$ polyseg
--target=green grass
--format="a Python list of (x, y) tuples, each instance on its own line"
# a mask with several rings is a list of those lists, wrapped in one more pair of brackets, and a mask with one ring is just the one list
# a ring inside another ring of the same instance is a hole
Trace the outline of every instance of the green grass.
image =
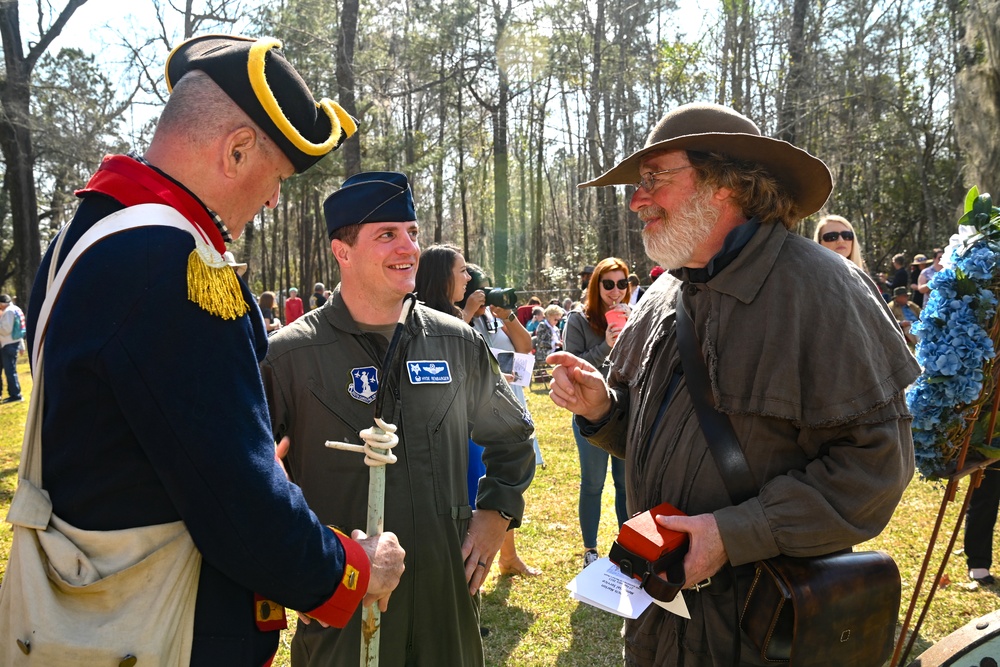
[[(483, 589), (483, 625), (491, 630), (485, 641), (487, 665), (547, 666), (621, 665), (621, 619), (571, 600), (564, 585), (578, 573), (583, 559), (577, 514), (578, 458), (568, 416), (547, 398), (547, 391), (537, 384), (527, 393), (547, 467), (538, 470), (526, 497), (525, 523), (517, 533), (517, 550), (526, 562), (544, 570), (539, 578), (501, 577), (492, 572)], [(943, 485), (913, 480), (887, 529), (878, 537), (860, 546), (864, 549), (882, 549), (893, 555), (902, 573), (904, 598), (900, 618), (905, 614), (943, 495)], [(911, 659), (929, 645), (976, 618), (1000, 607), (1000, 590), (967, 585), (963, 556), (956, 552), (945, 570), (951, 583), (938, 589)], [(6, 515), (13, 489), (28, 401), (18, 404), (0, 405), (0, 512)], [(968, 480), (962, 482), (955, 502), (950, 504), (939, 543), (933, 553), (931, 577), (936, 570), (959, 509)], [(599, 545), (605, 555), (614, 537), (613, 493), (610, 477), (607, 481)], [(5, 565), (11, 532), (5, 523), (0, 530), (0, 573)], [(285, 633), (275, 666), (287, 667), (289, 634)], [(19, 369), (24, 395), (30, 395), (31, 380), (25, 360)], [(1000, 560), (1000, 546), (995, 537), (994, 550)], [(962, 547), (960, 534), (955, 551)]]

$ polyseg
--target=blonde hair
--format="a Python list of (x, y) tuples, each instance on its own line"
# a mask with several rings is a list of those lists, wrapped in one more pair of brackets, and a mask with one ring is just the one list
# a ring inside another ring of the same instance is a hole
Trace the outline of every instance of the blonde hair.
[(856, 232), (852, 224), (844, 217), (837, 215), (827, 215), (821, 218), (815, 230), (813, 240), (820, 244), (824, 227), (829, 223), (834, 222), (839, 223), (847, 227), (849, 231), (854, 232), (854, 238), (850, 255), (848, 259), (865, 272), (866, 268), (860, 249), (860, 241)]

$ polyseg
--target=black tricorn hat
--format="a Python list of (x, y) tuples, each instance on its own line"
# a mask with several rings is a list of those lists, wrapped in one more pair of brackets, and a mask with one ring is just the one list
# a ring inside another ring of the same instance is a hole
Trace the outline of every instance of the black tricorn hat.
[(173, 49), (167, 59), (166, 81), (169, 92), (188, 71), (199, 70), (206, 74), (275, 142), (300, 174), (355, 133), (357, 122), (337, 104), (325, 98), (317, 102), (301, 77), (283, 55), (281, 42), (273, 38), (254, 38), (224, 35), (206, 35), (189, 39)]
[(718, 104), (696, 103), (681, 106), (667, 113), (650, 133), (643, 148), (637, 151), (597, 178), (581, 184), (580, 187), (638, 183), (640, 179), (639, 167), (642, 158), (649, 153), (672, 150), (718, 153), (736, 159), (760, 164), (786, 187), (796, 203), (796, 215), (805, 217), (819, 210), (827, 200), (832, 190), (832, 176), (826, 164), (819, 159), (787, 142), (764, 136), (753, 121), (732, 109)]

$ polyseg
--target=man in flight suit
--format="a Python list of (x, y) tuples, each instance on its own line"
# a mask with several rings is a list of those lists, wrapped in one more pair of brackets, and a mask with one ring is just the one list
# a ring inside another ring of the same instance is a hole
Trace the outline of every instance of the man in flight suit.
[[(407, 553), (404, 574), (381, 618), (380, 665), (482, 666), (484, 660), (479, 625), (479, 589), (507, 531), (520, 525), (524, 493), (534, 473), (531, 420), (514, 396), (483, 339), (463, 321), (417, 304), (409, 317), (397, 352), (398, 360), (386, 369), (381, 364), (407, 294), (414, 290), (419, 251), (412, 195), (405, 175), (377, 171), (355, 175), (325, 201), (326, 219), (342, 280), (326, 307), (312, 311), (270, 338), (271, 347), (262, 368), (275, 437), (291, 436), (287, 462), (292, 480), (301, 487), (310, 506), (323, 521), (347, 530), (366, 523), (368, 470), (360, 454), (324, 448), (326, 439), (360, 443), (358, 432), (372, 426), (375, 392), (387, 382), (383, 418), (398, 426), (397, 462), (386, 468), (385, 529), (396, 534)], [(317, 623), (300, 624), (292, 645), (292, 665), (354, 665), (360, 657), (360, 613), (342, 630), (323, 628)], [(484, 447), (485, 476), (481, 479), (475, 508), (469, 506), (466, 475), (470, 436)]]

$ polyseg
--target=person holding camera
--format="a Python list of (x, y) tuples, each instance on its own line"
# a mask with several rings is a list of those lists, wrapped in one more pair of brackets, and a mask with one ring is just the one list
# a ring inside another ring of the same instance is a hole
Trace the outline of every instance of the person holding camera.
[[(474, 314), (471, 324), (483, 337), (492, 350), (497, 350), (528, 354), (531, 350), (531, 337), (515, 315), (516, 297), (513, 290), (492, 287), (490, 280), (481, 267), (474, 264), (467, 264), (467, 271), (470, 276), (462, 301), (467, 305), (475, 294), (484, 294), (484, 304)], [(525, 563), (517, 553), (514, 531), (508, 531), (500, 550), (499, 571), (501, 575), (538, 576), (542, 571)], [(507, 378), (516, 397), (527, 413), (527, 405), (522, 386), (513, 383), (513, 378)], [(533, 432), (532, 439), (536, 467), (544, 465), (537, 438)], [(483, 450), (474, 441), (470, 441), (473, 449)], [(470, 493), (474, 492), (474, 487), (470, 481)], [(470, 457), (475, 457), (476, 453), (470, 452)]]
[[(564, 331), (565, 350), (590, 363), (606, 377), (609, 367), (604, 363), (615, 344), (631, 310), (628, 305), (631, 289), (627, 276), (628, 265), (620, 258), (611, 257), (601, 260), (595, 267), (587, 290), (584, 310), (569, 312)], [(571, 419), (580, 460), (579, 517), (584, 549), (584, 569), (599, 558), (597, 540), (600, 521), (602, 496), (610, 457), (612, 477), (615, 493), (615, 510), (619, 529), (627, 519), (624, 459), (609, 456), (608, 452), (591, 444), (581, 434), (575, 419)]]

